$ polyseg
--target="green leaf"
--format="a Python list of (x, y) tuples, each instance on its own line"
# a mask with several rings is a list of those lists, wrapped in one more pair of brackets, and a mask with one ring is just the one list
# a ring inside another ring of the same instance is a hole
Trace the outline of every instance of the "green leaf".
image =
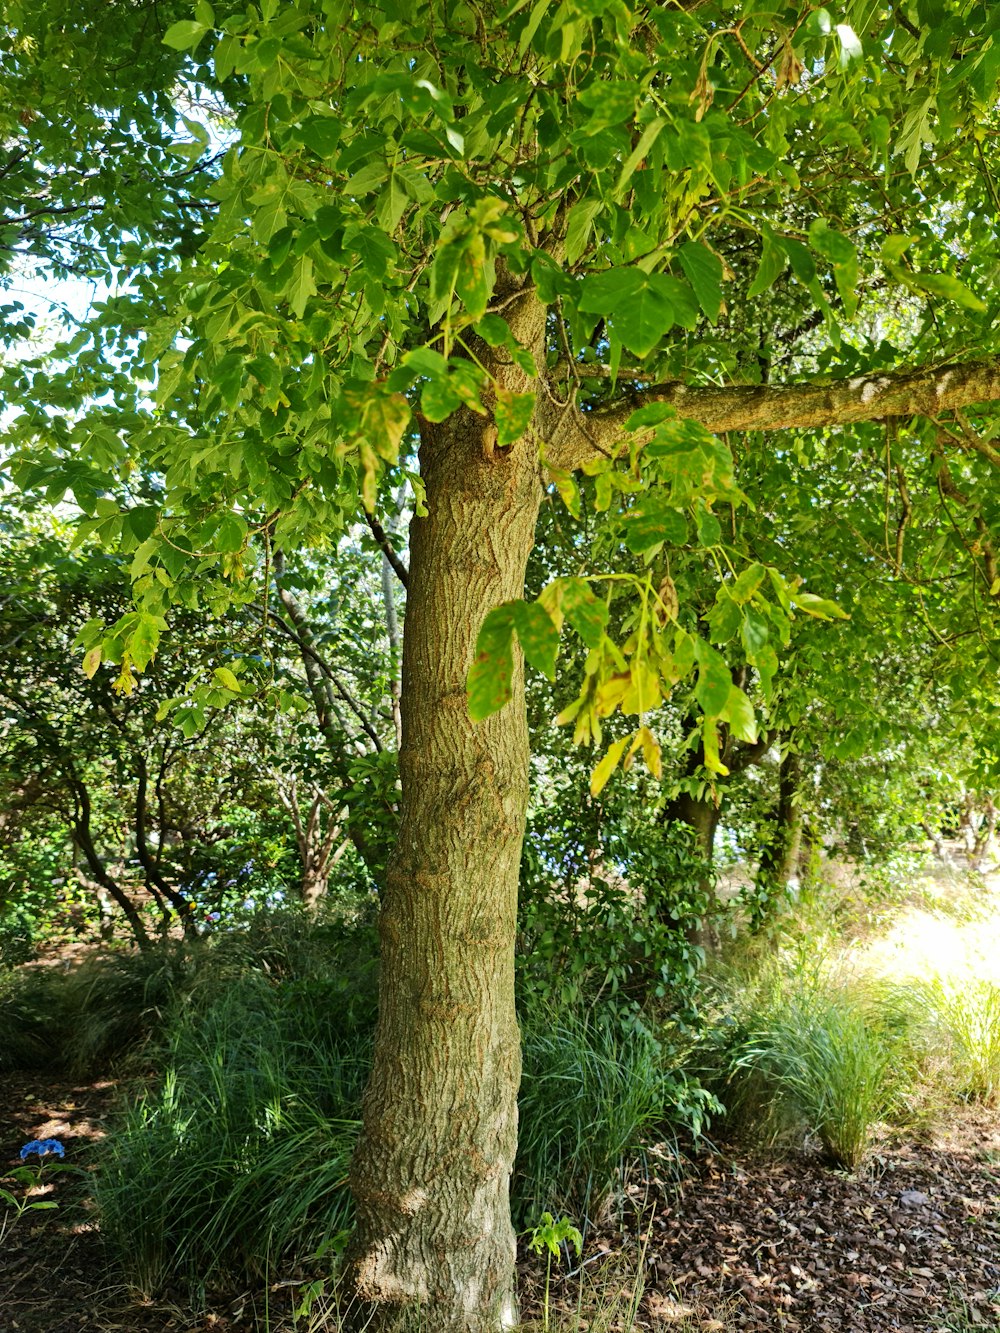
[(549, 613), (538, 603), (514, 599), (487, 613), (477, 639), (474, 660), (467, 679), (467, 694), (469, 713), (473, 721), (481, 721), (504, 706), (512, 698), (513, 652), (513, 637), (516, 633), (526, 661), (553, 680), (559, 643), (559, 632)]
[(727, 588), (723, 587), (718, 590), (715, 604), (708, 616), (708, 622), (713, 643), (727, 643), (739, 633), (742, 623), (742, 618), (739, 605), (733, 600)]
[(242, 550), (247, 540), (248, 526), (245, 520), (241, 516), (230, 513), (224, 515), (216, 531), (213, 541), (214, 549), (223, 553), (233, 553)]
[(128, 650), (139, 672), (145, 670), (149, 662), (155, 654), (159, 642), (163, 621), (146, 613), (139, 613), (137, 626), (128, 640)]
[(723, 714), (724, 720), (728, 721), (732, 732), (735, 737), (750, 744), (756, 743), (758, 736), (757, 723), (752, 703), (743, 690), (732, 684)]
[(447, 375), (439, 375), (429, 380), (421, 389), (421, 413), (429, 422), (440, 422), (446, 420), (460, 405), (462, 400), (451, 384)]
[(695, 689), (695, 696), (705, 715), (716, 717), (722, 715), (726, 708), (733, 683), (730, 669), (724, 657), (704, 641), (698, 640), (695, 645), (695, 652), (698, 663), (698, 677)]
[(740, 628), (741, 636), (748, 659), (752, 662), (769, 643), (769, 629), (768, 622), (762, 614), (751, 606), (746, 606), (744, 610)]
[(935, 93), (930, 93), (912, 106), (903, 123), (903, 127), (894, 147), (893, 155), (903, 155), (906, 166), (912, 177), (916, 175), (925, 143), (933, 145), (937, 139), (937, 134), (933, 124), (933, 118), (937, 106)]
[(626, 432), (633, 432), (645, 427), (658, 425), (664, 421), (676, 419), (677, 411), (673, 406), (665, 402), (652, 402), (632, 412), (626, 422), (625, 427)]
[(463, 303), (471, 321), (479, 320), (485, 313), (490, 291), (489, 284), (487, 280), (485, 242), (482, 234), (477, 232), (470, 236), (462, 249), (456, 266), (455, 287), (456, 294)]
[(815, 617), (823, 619), (851, 619), (834, 601), (798, 589), (793, 593), (791, 598), (793, 606)]
[(618, 309), (621, 302), (635, 296), (644, 287), (646, 276), (637, 269), (630, 267), (608, 269), (585, 277), (580, 289), (580, 295), (577, 305), (580, 312), (610, 315)]
[(763, 233), (763, 245), (761, 262), (757, 273), (746, 295), (751, 300), (769, 290), (783, 273), (788, 259), (783, 243), (777, 238), (771, 229), (765, 226)]
[(299, 135), (303, 143), (321, 158), (325, 159), (331, 157), (338, 147), (343, 129), (343, 123), (334, 116), (323, 116), (315, 115), (308, 118), (302, 125)]
[(647, 356), (661, 339), (677, 322), (677, 298), (679, 294), (677, 280), (659, 273), (644, 273), (634, 268), (611, 268), (584, 278), (578, 309), (583, 312), (611, 316), (620, 339), (629, 350), (639, 357)]
[(989, 307), (980, 299), (963, 283), (953, 275), (941, 273), (936, 274), (914, 273), (907, 270), (892, 268), (893, 275), (912, 290), (921, 291), (948, 300), (977, 313), (984, 313)]
[(575, 265), (587, 248), (593, 228), (594, 220), (604, 206), (604, 201), (599, 198), (577, 202), (569, 211), (567, 218), (567, 226), (565, 247), (567, 264)]
[(662, 131), (667, 128), (668, 122), (664, 117), (656, 117), (644, 130), (632, 152), (623, 164), (615, 190), (616, 197), (620, 198), (636, 170), (643, 161)]
[(291, 309), (298, 319), (302, 319), (308, 300), (318, 291), (313, 274), (313, 261), (310, 255), (302, 254), (296, 263), (291, 283), (286, 290)]
[(861, 42), (851, 26), (844, 24), (836, 24), (836, 32), (840, 42), (840, 52), (839, 63), (842, 70), (846, 69), (854, 60), (862, 59), (863, 51)]
[(815, 251), (835, 265), (849, 264), (856, 260), (856, 251), (853, 242), (844, 234), (831, 228), (824, 219), (818, 218), (812, 223), (809, 229), (810, 242)]
[(213, 675), (220, 685), (224, 688), (235, 694), (239, 694), (242, 692), (239, 680), (230, 668), (224, 667), (218, 667), (213, 670)]
[(702, 309), (713, 325), (717, 320), (721, 310), (723, 298), (722, 292), (723, 266), (721, 259), (704, 245), (699, 242), (687, 242), (678, 251), (677, 258), (695, 293)]
[(467, 678), (467, 701), (470, 718), (475, 722), (481, 721), (500, 710), (512, 697), (514, 615), (512, 603), (507, 603), (487, 613), (477, 638), (474, 659)]
[(701, 546), (708, 548), (718, 545), (721, 540), (722, 534), (721, 524), (716, 516), (701, 503), (696, 509), (696, 523), (698, 539)]
[(164, 44), (176, 50), (184, 50), (196, 47), (208, 30), (208, 25), (194, 20), (179, 20), (170, 26), (164, 34), (162, 40)]
[(537, 602), (515, 601), (507, 605), (512, 608), (513, 624), (526, 661), (540, 671), (550, 680), (555, 679), (555, 666), (559, 645), (559, 632), (548, 612)]
[(688, 535), (686, 519), (678, 507), (671, 503), (670, 497), (659, 489), (647, 492), (623, 516), (625, 546), (635, 554), (654, 553), (665, 543), (672, 545), (681, 545), (685, 543)]
[(588, 648), (593, 649), (600, 647), (609, 616), (608, 606), (604, 601), (596, 597), (586, 580), (582, 578), (567, 578), (563, 583), (560, 605), (566, 618)]

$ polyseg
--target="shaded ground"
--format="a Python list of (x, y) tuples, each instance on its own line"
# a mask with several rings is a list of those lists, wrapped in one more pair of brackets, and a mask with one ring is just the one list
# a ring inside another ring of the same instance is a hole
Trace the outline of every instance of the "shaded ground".
[(708, 1161), (655, 1220), (650, 1248), (651, 1286), (671, 1283), (684, 1300), (704, 1308), (723, 1295), (737, 1298), (729, 1320), (735, 1328), (831, 1331), (844, 1329), (909, 1331), (938, 1328), (956, 1306), (965, 1306), (969, 1323), (1000, 1324), (1000, 1148), (1000, 1118), (969, 1114), (928, 1144), (884, 1148), (856, 1177), (829, 1172), (813, 1155), (773, 1162)]
[[(785, 1161), (715, 1156), (695, 1166), (680, 1187), (653, 1182), (630, 1186), (630, 1203), (648, 1238), (642, 1246), (613, 1231), (590, 1243), (578, 1273), (553, 1281), (553, 1314), (598, 1302), (613, 1328), (639, 1292), (637, 1327), (870, 1333), (944, 1329), (957, 1308), (965, 1307), (965, 1327), (1000, 1327), (1000, 1115), (969, 1112), (931, 1142), (883, 1147), (857, 1178), (827, 1171), (815, 1155), (803, 1153)], [(197, 1316), (179, 1303), (141, 1304), (132, 1299), (109, 1266), (89, 1205), (84, 1171), (55, 1175), (50, 1195), (59, 1209), (26, 1214), (0, 1247), (0, 1333), (227, 1333), (292, 1327), (286, 1316), (295, 1286), (290, 1279), (258, 1293), (229, 1293)], [(14, 1165), (19, 1147), (33, 1137), (57, 1137), (66, 1145), (68, 1162), (84, 1165), (120, 1090), (112, 1081), (84, 1084), (26, 1076), (8, 1077), (0, 1086), (0, 1163)], [(537, 1261), (525, 1262), (526, 1314), (541, 1291)]]
[(657, 1182), (629, 1187), (630, 1199), (644, 1237), (630, 1266), (624, 1236), (610, 1234), (593, 1247), (608, 1254), (584, 1256), (598, 1276), (588, 1282), (584, 1272), (556, 1282), (556, 1301), (566, 1311), (576, 1308), (583, 1280), (586, 1304), (625, 1307), (638, 1288), (638, 1327), (715, 1330), (799, 1330), (803, 1333), (874, 1333), (892, 1329), (901, 1333), (965, 1327), (1000, 1330), (1000, 1114), (966, 1110), (926, 1143), (883, 1147), (855, 1177), (826, 1169), (816, 1153), (801, 1152), (789, 1158), (712, 1157), (693, 1166), (680, 1186)]

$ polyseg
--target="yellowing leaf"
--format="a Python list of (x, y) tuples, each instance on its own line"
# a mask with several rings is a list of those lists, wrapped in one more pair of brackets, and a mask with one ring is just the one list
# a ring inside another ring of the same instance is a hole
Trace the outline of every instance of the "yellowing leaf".
[(359, 454), (362, 470), (361, 498), (367, 513), (374, 513), (377, 489), (378, 463), (375, 453), (371, 446), (366, 440), (362, 440), (359, 445)]
[(610, 715), (620, 703), (631, 684), (631, 673), (612, 675), (601, 683), (596, 693), (595, 710), (600, 717)]
[(591, 777), (590, 788), (591, 795), (595, 797), (601, 792), (619, 763), (623, 753), (632, 736), (626, 736), (612, 744), (605, 755), (597, 765)]
[(719, 747), (719, 738), (717, 724), (714, 718), (707, 717), (703, 719), (702, 730), (704, 757), (704, 765), (710, 772), (723, 776), (729, 775), (729, 768), (721, 761)]
[(89, 680), (93, 678), (102, 660), (102, 647), (98, 645), (89, 650), (83, 659), (82, 670)]
[(662, 776), (662, 754), (660, 745), (648, 727), (642, 726), (638, 733), (641, 740), (644, 760), (650, 773), (656, 780), (660, 780)]
[(625, 692), (621, 701), (621, 710), (625, 715), (632, 714), (641, 715), (659, 704), (661, 695), (659, 678), (655, 671), (651, 669), (646, 659), (632, 662), (629, 680), (629, 687)]
[(237, 694), (241, 693), (241, 689), (240, 682), (231, 669), (224, 667), (219, 667), (214, 669), (213, 674), (218, 683), (231, 692)]

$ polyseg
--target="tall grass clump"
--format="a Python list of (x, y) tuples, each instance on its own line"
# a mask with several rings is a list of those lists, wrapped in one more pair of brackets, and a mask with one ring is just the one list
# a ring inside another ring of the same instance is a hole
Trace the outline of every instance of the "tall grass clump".
[(357, 1130), (357, 1115), (367, 1067), (374, 1008), (373, 970), (359, 933), (351, 953), (309, 947), (298, 975), (291, 968), (223, 967), (224, 984), (205, 973), (171, 1011), (159, 1057), (163, 1078), (128, 1110), (120, 1127), (106, 1139), (95, 1189), (102, 1226), (132, 1286), (148, 1294), (179, 1280), (195, 1293), (214, 1282), (263, 1274), (282, 1257), (313, 1255), (350, 1222), (347, 1169)]
[(576, 1217), (595, 1216), (619, 1184), (628, 1162), (640, 1156), (652, 1130), (662, 1122), (674, 1084), (664, 1065), (660, 1044), (648, 1030), (601, 1021), (592, 1014), (568, 1015), (553, 1025), (529, 1016), (523, 1035), (523, 1071), (520, 1101), (520, 1136), (513, 1192), (515, 1219), (520, 1226), (536, 1219), (543, 1209), (564, 1211)]
[(777, 963), (756, 978), (744, 979), (744, 990), (734, 987), (723, 997), (708, 1054), (708, 1081), (727, 1109), (737, 1132), (767, 1143), (790, 1131), (814, 1132), (832, 1165), (856, 1169), (871, 1143), (875, 1128), (895, 1110), (910, 1079), (913, 1063), (897, 1013), (875, 988), (828, 975), (818, 966), (785, 976)]
[(1000, 986), (977, 976), (949, 977), (934, 975), (905, 983), (899, 992), (901, 1003), (909, 1009), (909, 1017), (922, 1044), (925, 1058), (951, 1093), (965, 1099), (995, 1106), (1000, 1098)]
[(15, 1069), (35, 1069), (51, 1067), (57, 1061), (61, 1037), (62, 1012), (53, 1006), (47, 978), (40, 969), (12, 968), (0, 967), (0, 1073)]

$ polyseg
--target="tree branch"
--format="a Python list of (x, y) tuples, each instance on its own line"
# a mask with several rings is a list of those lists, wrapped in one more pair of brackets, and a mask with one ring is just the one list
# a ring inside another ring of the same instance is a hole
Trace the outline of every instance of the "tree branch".
[(652, 386), (620, 404), (588, 413), (575, 408), (568, 411), (542, 410), (551, 420), (539, 423), (548, 442), (547, 458), (556, 468), (573, 469), (613, 448), (625, 433), (625, 424), (636, 407), (656, 401), (672, 405), (683, 418), (695, 420), (714, 433), (820, 428), (886, 418), (920, 415), (931, 417), (975, 404), (1000, 400), (1000, 356), (986, 360), (852, 377), (822, 384), (726, 386), (688, 386), (678, 382)]
[(376, 518), (365, 509), (364, 516), (375, 540), (389, 564), (396, 574), (405, 589), (408, 589), (408, 569), (392, 546), (386, 533)]

